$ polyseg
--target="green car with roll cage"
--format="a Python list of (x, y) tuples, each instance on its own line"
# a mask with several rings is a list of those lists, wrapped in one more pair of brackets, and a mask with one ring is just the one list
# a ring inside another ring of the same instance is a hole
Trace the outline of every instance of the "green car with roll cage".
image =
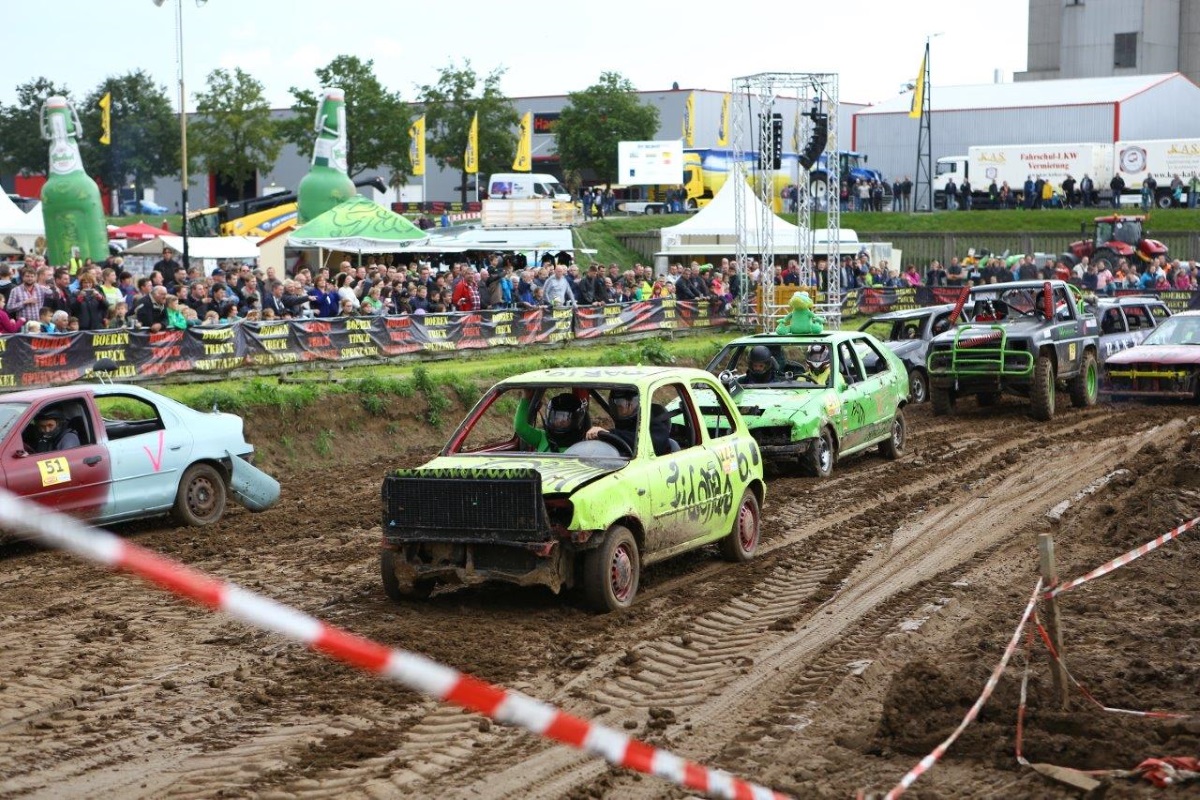
[(384, 478), (381, 571), (385, 591), (393, 600), (427, 596), (440, 584), (470, 585), (490, 581), (546, 586), (555, 591), (579, 586), (588, 605), (599, 611), (621, 610), (632, 605), (643, 566), (714, 542), (728, 561), (747, 562), (757, 549), (765, 490), (761, 453), (723, 385), (704, 370), (670, 367), (547, 368), (502, 380), (480, 399), (437, 457), (418, 468), (396, 470)]
[[(798, 463), (805, 473), (817, 477), (828, 477), (838, 459), (876, 447), (886, 458), (895, 459), (904, 453), (907, 429), (903, 410), (909, 401), (909, 380), (904, 361), (876, 338), (865, 332), (833, 330), (815, 334), (759, 334), (739, 338), (727, 344), (706, 368), (728, 388), (768, 464), (781, 467)], [(752, 352), (761, 346), (767, 349), (773, 362), (769, 381), (748, 374)], [(815, 356), (828, 366), (821, 372), (811, 373), (808, 361)]]

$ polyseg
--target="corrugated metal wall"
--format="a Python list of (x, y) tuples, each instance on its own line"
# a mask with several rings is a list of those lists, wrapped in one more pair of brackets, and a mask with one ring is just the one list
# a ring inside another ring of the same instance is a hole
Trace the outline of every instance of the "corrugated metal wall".
[(1200, 137), (1200, 88), (1186, 79), (1177, 77), (1125, 101), (1121, 105), (1120, 139), (1158, 139), (1184, 137)]
[[(969, 146), (1033, 143), (1112, 142), (1114, 110), (1112, 105), (1053, 107), (934, 112), (931, 123), (933, 159), (954, 155), (965, 155)], [(918, 120), (909, 118), (906, 114), (859, 114), (857, 118), (857, 149), (869, 155), (871, 164), (890, 177), (914, 176), (917, 158)]]

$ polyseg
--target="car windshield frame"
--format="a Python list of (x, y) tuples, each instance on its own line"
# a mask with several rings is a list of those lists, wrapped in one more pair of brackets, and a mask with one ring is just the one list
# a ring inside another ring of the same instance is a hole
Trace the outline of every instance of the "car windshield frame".
[[(708, 364), (707, 371), (720, 379), (725, 380), (722, 376), (727, 373), (735, 378), (742, 390), (751, 389), (824, 390), (832, 387), (834, 374), (833, 363), (835, 343), (825, 339), (807, 341), (774, 341), (766, 339), (747, 342), (731, 342)], [(828, 348), (830, 360), (825, 382), (819, 383), (802, 379), (803, 374), (796, 370), (786, 370), (787, 363), (780, 365), (777, 360), (777, 367), (786, 377), (766, 383), (753, 383), (744, 381), (747, 373), (740, 368), (749, 361), (749, 351), (760, 345), (774, 348), (789, 347), (804, 348), (814, 345), (822, 345)]]
[(0, 404), (0, 441), (6, 439), (15, 426), (18, 421), (23, 417), (30, 407), (31, 403), (13, 402), (4, 402)]

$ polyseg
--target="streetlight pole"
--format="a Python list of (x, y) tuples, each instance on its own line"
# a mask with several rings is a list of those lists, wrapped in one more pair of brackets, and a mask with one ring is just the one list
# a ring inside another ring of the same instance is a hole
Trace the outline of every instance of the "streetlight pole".
[[(182, 239), (183, 245), (182, 264), (185, 269), (190, 269), (188, 220), (189, 206), (189, 184), (187, 138), (187, 118), (184, 67), (183, 0), (176, 0), (175, 6), (176, 28), (176, 43), (178, 76), (181, 141), (181, 169)], [(152, 0), (157, 7), (161, 7), (166, 0)], [(208, 0), (195, 0), (197, 7), (202, 7)]]

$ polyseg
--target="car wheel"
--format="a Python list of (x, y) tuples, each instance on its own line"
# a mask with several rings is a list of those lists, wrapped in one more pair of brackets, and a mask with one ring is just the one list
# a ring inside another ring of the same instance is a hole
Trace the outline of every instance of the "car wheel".
[(1055, 412), (1056, 378), (1052, 358), (1047, 354), (1041, 354), (1038, 358), (1034, 368), (1033, 383), (1030, 394), (1032, 416), (1039, 421), (1052, 421)]
[(436, 585), (435, 581), (429, 580), (420, 580), (414, 581), (410, 584), (402, 584), (399, 580), (396, 573), (396, 552), (391, 550), (382, 550), (380, 563), (382, 583), (386, 594), (392, 601), (399, 602), (405, 599), (427, 599), (432, 593)]
[(733, 522), (732, 531), (718, 542), (722, 558), (735, 563), (745, 563), (752, 559), (760, 540), (760, 511), (756, 496), (751, 489), (746, 489)]
[(640, 558), (636, 542), (631, 532), (623, 526), (615, 525), (608, 530), (601, 546), (585, 553), (583, 588), (586, 601), (591, 608), (602, 613), (624, 610), (631, 606), (638, 588), (640, 572)]
[(952, 413), (956, 402), (956, 398), (952, 389), (948, 387), (931, 386), (930, 389), (930, 399), (934, 416), (943, 416)]
[(217, 469), (208, 464), (193, 464), (185, 471), (178, 488), (174, 508), (174, 515), (181, 524), (191, 526), (203, 526), (215, 523), (220, 520), (226, 505), (226, 487), (224, 479)]
[(996, 405), (1000, 402), (1001, 392), (979, 392), (975, 394), (977, 402), (980, 407), (991, 407)]
[(909, 372), (909, 399), (911, 403), (917, 404), (925, 402), (929, 399), (929, 389), (928, 378), (924, 372), (919, 368), (915, 368)]
[(896, 460), (904, 454), (906, 443), (906, 421), (902, 409), (898, 408), (892, 423), (890, 437), (878, 445), (879, 452), (889, 460)]
[(831, 474), (835, 458), (832, 437), (827, 428), (821, 430), (820, 434), (806, 453), (803, 462), (804, 472), (809, 476), (821, 478), (828, 478)]
[(1080, 408), (1090, 407), (1096, 404), (1098, 396), (1098, 366), (1095, 352), (1091, 350), (1085, 351), (1081, 372), (1076, 377), (1070, 380), (1069, 385), (1071, 400), (1074, 406)]

